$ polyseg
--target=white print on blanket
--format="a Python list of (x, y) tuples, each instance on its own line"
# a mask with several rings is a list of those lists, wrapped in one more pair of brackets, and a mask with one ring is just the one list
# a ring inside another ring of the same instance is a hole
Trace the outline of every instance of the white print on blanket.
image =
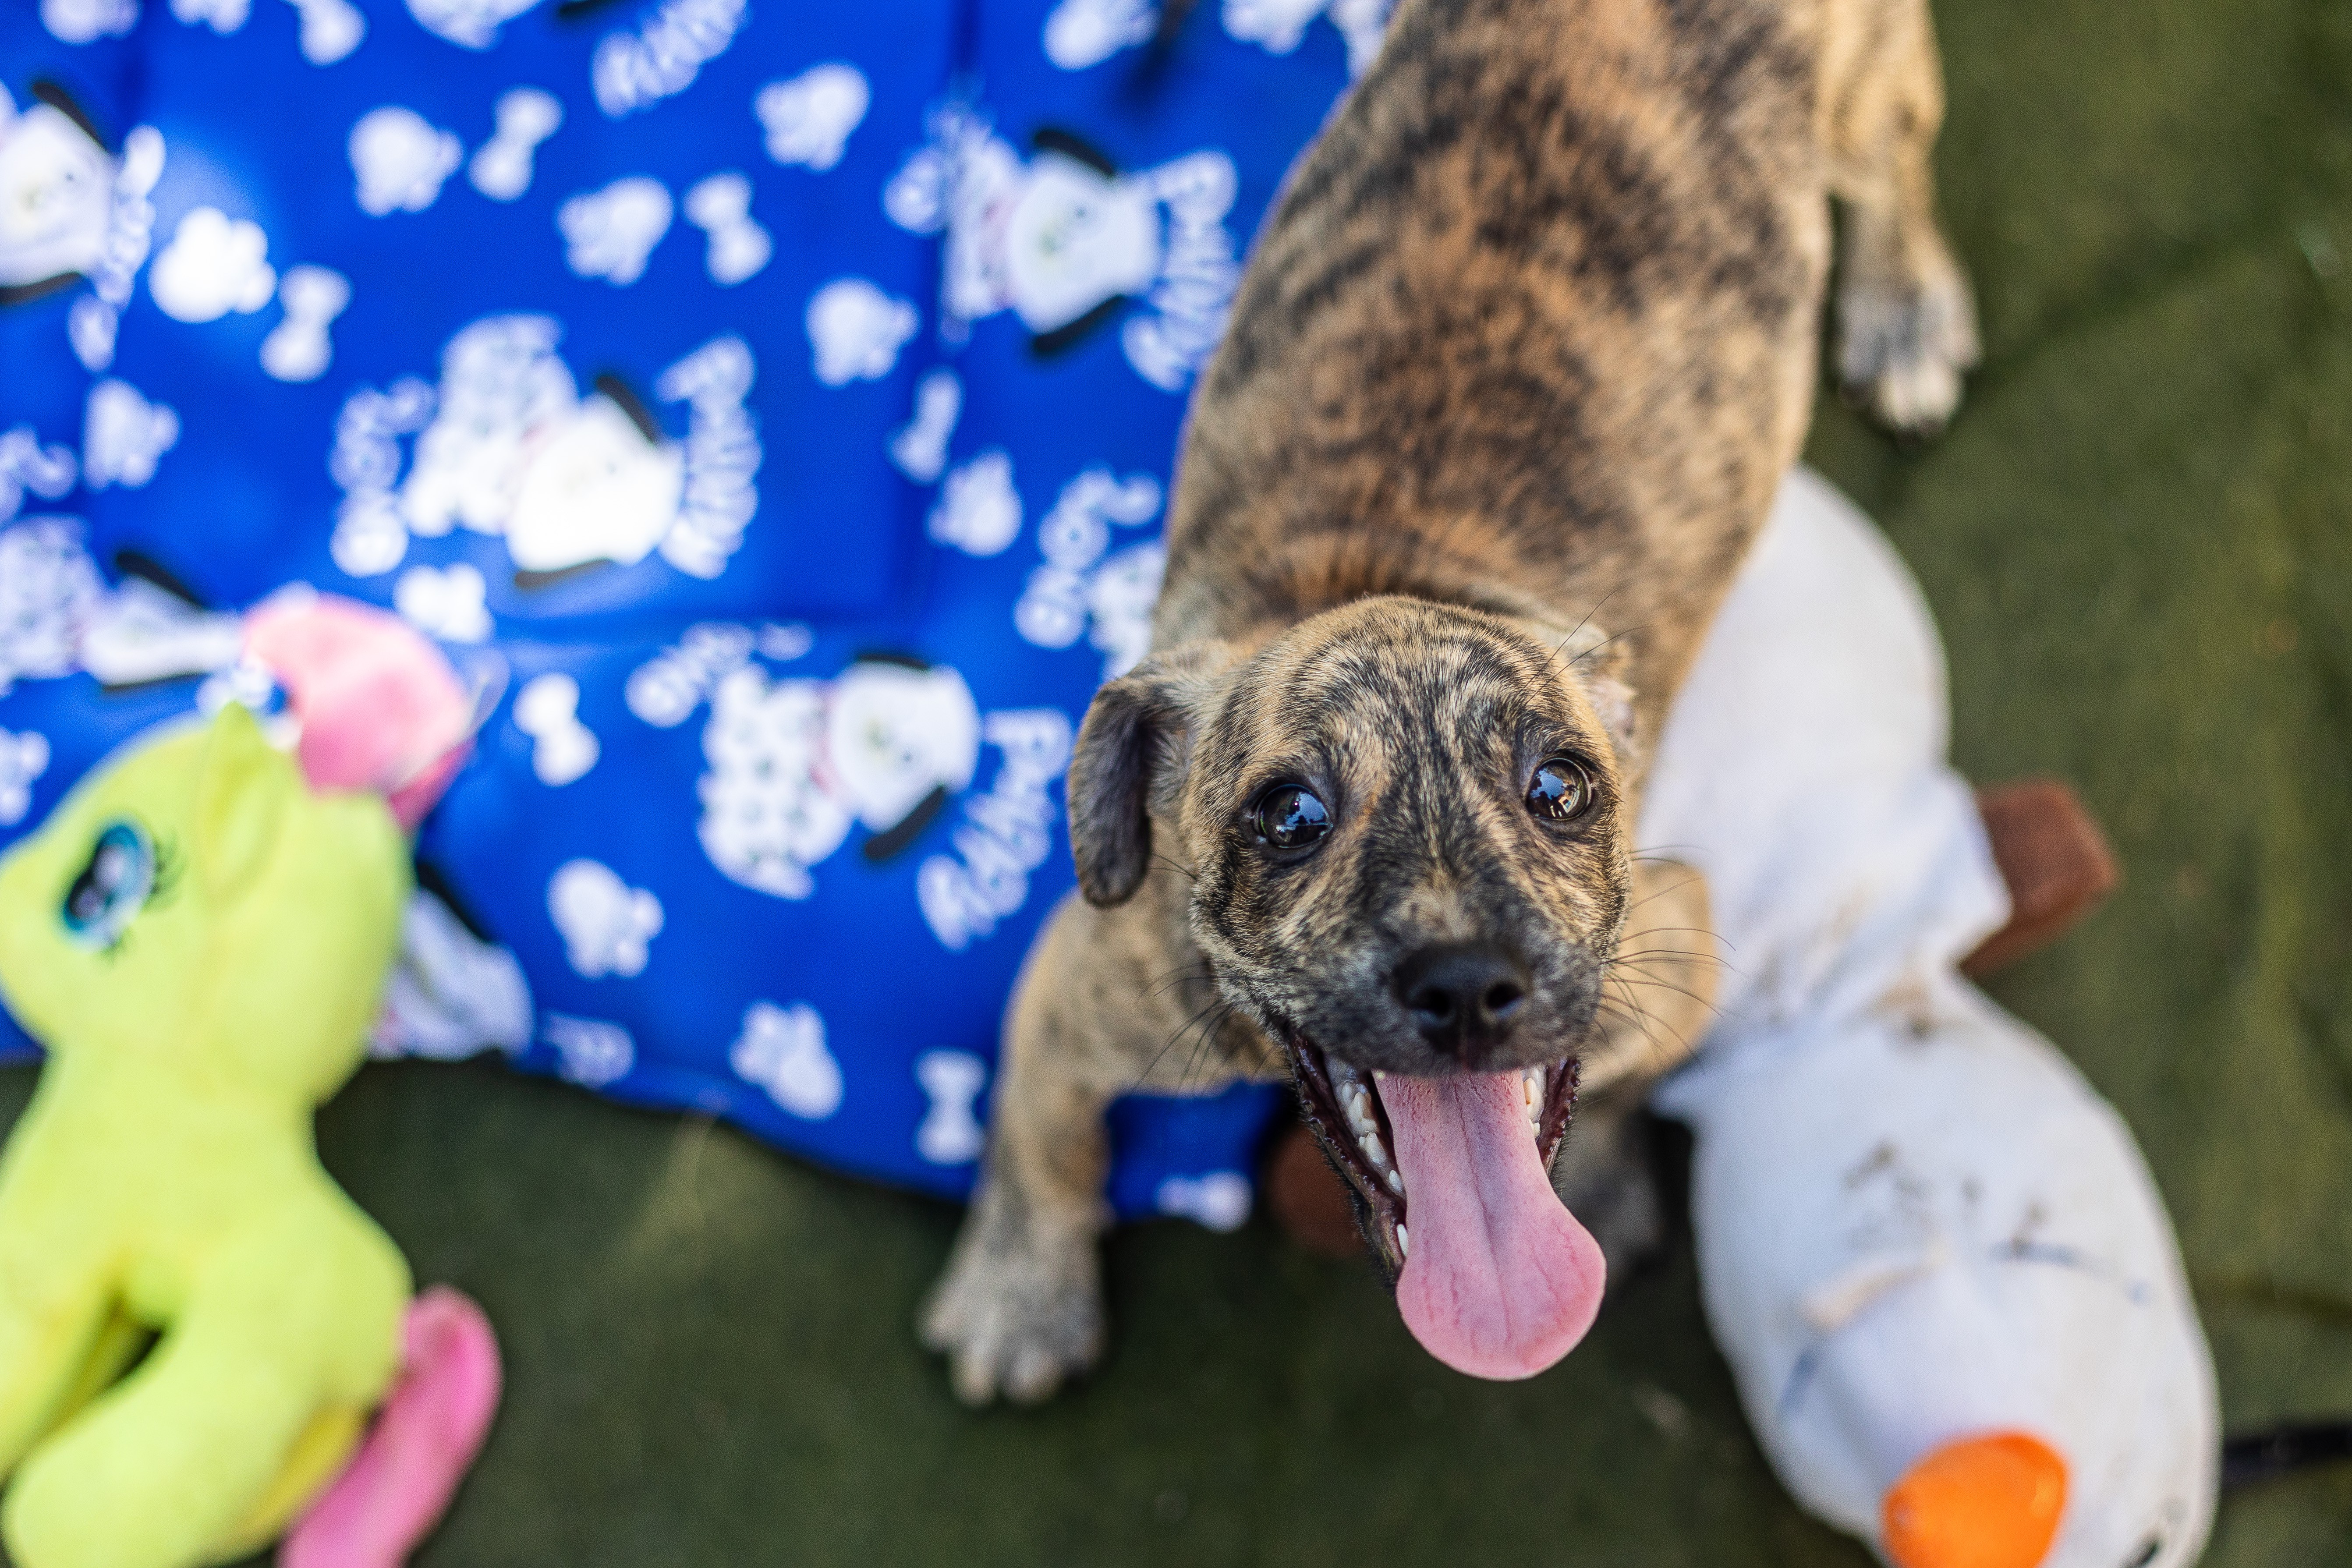
[(606, 116), (616, 119), (648, 108), (692, 85), (703, 65), (726, 50), (748, 19), (746, 0), (667, 0), (637, 30), (610, 33), (599, 44), (592, 61), (592, 81), (597, 103)]
[(983, 727), (971, 694), (957, 671), (872, 661), (855, 663), (834, 680), (773, 679), (748, 660), (717, 679), (702, 743), (709, 768), (697, 784), (702, 809), (698, 834), (713, 865), (733, 880), (776, 897), (804, 900), (815, 890), (810, 869), (843, 847), (854, 825), (878, 836), (919, 821), (934, 804), (968, 787), (977, 763)]
[(1275, 55), (1288, 55), (1302, 43), (1307, 28), (1319, 16), (1327, 16), (1345, 38), (1350, 78), (1361, 77), (1378, 55), (1394, 0), (1223, 0), (1222, 14), (1225, 32), (1238, 41), (1255, 43)]
[(533, 678), (520, 689), (513, 707), (515, 727), (534, 739), (532, 760), (534, 773), (544, 784), (557, 788), (576, 781), (592, 769), (601, 755), (601, 744), (594, 733), (576, 716), (580, 692), (577, 681), (568, 674), (551, 672)]
[(329, 326), (350, 305), (351, 286), (343, 275), (327, 268), (305, 265), (289, 268), (279, 282), (278, 298), (285, 313), (281, 321), (264, 340), (258, 354), (265, 372), (278, 380), (296, 384), (316, 380), (331, 363), (332, 347)]
[(929, 1104), (913, 1139), (917, 1153), (927, 1162), (941, 1165), (966, 1164), (977, 1160), (985, 1148), (984, 1128), (976, 1111), (976, 1100), (987, 1082), (988, 1069), (981, 1058), (963, 1051), (933, 1050), (917, 1058), (913, 1072)]
[(1016, 629), (1026, 641), (1045, 647), (1068, 647), (1084, 633), (1104, 656), (1104, 679), (1113, 679), (1132, 668), (1149, 649), (1151, 616), (1164, 572), (1165, 550), (1155, 539), (1109, 554), (1112, 523), (1131, 527), (1149, 522), (1160, 510), (1163, 490), (1150, 476), (1138, 473), (1119, 482), (1106, 467), (1084, 470), (1067, 485), (1037, 531), (1045, 563), (1033, 572), (1013, 613)]
[(387, 105), (365, 113), (352, 127), (346, 148), (355, 178), (355, 199), (362, 211), (379, 217), (399, 211), (422, 212), (436, 201), (443, 184), (463, 159), (463, 146), (455, 133), (437, 128), (411, 110)]
[(100, 607), (102, 589), (97, 568), (82, 544), (79, 524), (64, 518), (35, 517), (0, 531), (0, 695), (5, 695), (18, 678), (56, 678), (75, 668), (77, 647), (84, 626)]
[(843, 386), (854, 381), (881, 379), (894, 368), (899, 351), (917, 331), (919, 314), (908, 301), (893, 297), (865, 279), (851, 277), (830, 281), (813, 295), (805, 313), (805, 325), (813, 348), (813, 372), (818, 381), (828, 386)]
[(5, 91), (0, 89), (0, 189), (10, 194), (0, 205), (0, 288), (36, 284), (64, 275), (86, 274), (92, 290), (76, 300), (68, 315), (68, 338), (86, 368), (97, 373), (111, 363), (118, 312), (129, 300), (133, 279), (150, 252), (154, 215), (149, 197), (162, 171), (165, 146), (152, 127), (137, 126), (125, 136), (121, 159), (109, 155), (75, 117), (45, 100), (18, 112)]
[(1215, 1171), (1196, 1176), (1171, 1176), (1161, 1183), (1155, 1194), (1155, 1206), (1160, 1213), (1189, 1218), (1211, 1230), (1227, 1234), (1240, 1228), (1251, 1212), (1254, 1192), (1249, 1177), (1236, 1171)]
[(787, 663), (804, 656), (813, 645), (813, 633), (800, 623), (766, 623), (757, 629), (729, 623), (698, 623), (688, 627), (678, 645), (667, 648), (633, 671), (625, 687), (625, 701), (633, 714), (656, 728), (673, 728), (684, 722), (712, 693), (722, 678), (748, 663), (754, 652), (772, 662)]
[(267, 260), (268, 239), (263, 230), (250, 219), (232, 219), (219, 208), (203, 205), (186, 214), (149, 272), (149, 288), (157, 306), (174, 320), (191, 323), (211, 322), (232, 311), (249, 315), (268, 304), (275, 293), (278, 275)]
[(927, 523), (928, 532), (934, 541), (983, 559), (1002, 552), (1018, 534), (1023, 518), (1023, 503), (1013, 483), (1011, 458), (1002, 448), (992, 448), (978, 454), (949, 473)]
[(429, 636), (445, 642), (477, 643), (488, 641), (495, 626), (487, 606), (487, 583), (477, 567), (461, 561), (444, 569), (419, 564), (404, 571), (394, 584), (394, 602), (396, 612)]
[[(306, 59), (315, 66), (327, 66), (347, 56), (365, 37), (366, 19), (346, 0), (287, 0), (299, 13), (299, 46)], [(43, 19), (53, 35), (68, 43), (87, 43), (99, 37), (125, 35), (135, 23), (139, 13), (138, 0), (43, 0)], [(169, 12), (184, 26), (205, 26), (223, 36), (237, 33), (249, 18), (251, 0), (170, 0)]]
[(499, 29), (504, 23), (541, 4), (542, 0), (407, 0), (408, 8), (421, 26), (446, 40), (474, 50), (487, 49), (498, 42)]
[[(504, 316), (486, 319), (461, 331), (445, 349), (438, 389), (409, 377), (383, 392), (362, 387), (343, 405), (329, 468), (346, 493), (331, 544), (336, 563), (353, 576), (379, 575), (401, 563), (410, 536), (440, 537), (457, 526), (504, 537), (518, 571), (550, 574), (600, 561), (633, 565), (657, 551), (672, 567), (695, 577), (717, 577), (735, 552), (757, 508), (756, 476), (762, 452), (746, 402), (756, 369), (741, 339), (721, 336), (668, 367), (654, 383), (656, 400), (687, 405), (690, 431), (683, 443), (646, 428), (650, 416), (618, 401), (625, 387), (581, 396), (572, 373), (554, 350), (562, 331), (550, 317)], [(414, 449), (403, 478), (403, 439), (414, 436)]]
[(765, 268), (773, 252), (770, 234), (751, 217), (752, 188), (749, 180), (740, 173), (727, 172), (708, 176), (688, 191), (683, 206), (689, 222), (708, 235), (706, 268), (713, 281), (724, 288), (743, 282)]
[(1068, 717), (1055, 709), (992, 711), (982, 730), (986, 741), (1001, 749), (1002, 763), (988, 792), (965, 802), (961, 823), (950, 838), (956, 854), (929, 856), (919, 869), (916, 892), (925, 919), (944, 946), (956, 952), (992, 933), (999, 921), (1019, 910), (1029, 894), (1029, 874), (1051, 854), (1054, 826), (1062, 814), (1048, 792), (1067, 767), (1074, 733)]
[(175, 19), (187, 26), (206, 25), (215, 33), (225, 36), (234, 34), (242, 28), (249, 16), (250, 0), (170, 0), (169, 7)]
[(316, 67), (327, 67), (348, 56), (363, 40), (368, 27), (364, 16), (348, 0), (288, 0), (299, 12), (300, 50), (308, 62)]
[(46, 737), (33, 731), (14, 733), (0, 728), (0, 827), (12, 826), (22, 820), (30, 809), (30, 787), (47, 769), (50, 760), (50, 748)]
[(931, 114), (929, 143), (911, 153), (885, 190), (885, 208), (895, 222), (915, 233), (946, 232), (941, 329), (953, 341), (974, 321), (1009, 309), (1047, 353), (1065, 347), (1114, 313), (1123, 299), (1141, 301), (1119, 331), (1126, 356), (1138, 374), (1166, 391), (1182, 391), (1224, 331), (1238, 269), (1236, 243), (1223, 222), (1235, 196), (1236, 173), (1228, 155), (1203, 150), (1131, 175), (1116, 171), (1102, 153), (1064, 132), (1039, 132), (1037, 153), (1027, 162), (970, 106), (950, 105)]
[(785, 1007), (757, 1000), (745, 1012), (740, 1034), (730, 1050), (729, 1063), (739, 1077), (764, 1089), (780, 1107), (798, 1117), (813, 1121), (829, 1118), (840, 1108), (845, 1086), (839, 1064), (826, 1048), (824, 1025), (818, 1012), (803, 1002)]
[(83, 483), (95, 491), (118, 483), (133, 489), (152, 480), (161, 456), (176, 445), (182, 428), (176, 412), (169, 405), (150, 402), (134, 388), (121, 380), (109, 378), (93, 384), (86, 401), (82, 468)]
[[(1310, 23), (1326, 15), (1346, 40), (1349, 77), (1360, 77), (1378, 55), (1393, 0), (1223, 0), (1221, 16), (1225, 32), (1237, 41), (1257, 44), (1271, 54), (1286, 55), (1297, 49)], [(1122, 49), (1141, 45), (1152, 37), (1160, 26), (1160, 11), (1149, 0), (1061, 0), (1045, 20), (1042, 43), (1047, 58), (1065, 70), (1079, 70), (1097, 65)]]
[(625, 1076), (635, 1067), (635, 1043), (625, 1029), (613, 1022), (551, 1014), (546, 1017), (541, 1035), (557, 1053), (559, 1076), (590, 1089), (602, 1089)]
[(533, 177), (536, 148), (560, 128), (564, 114), (560, 100), (537, 88), (522, 87), (508, 90), (496, 101), (494, 136), (477, 150), (467, 167), (468, 179), (484, 196), (501, 202), (516, 201), (527, 192)]
[(59, 41), (74, 45), (87, 44), (105, 37), (118, 37), (129, 33), (139, 16), (139, 0), (41, 0), (40, 12), (44, 26)]
[(658, 180), (640, 175), (622, 178), (598, 191), (573, 195), (557, 210), (557, 224), (567, 244), (567, 265), (581, 277), (600, 277), (615, 287), (627, 286), (641, 277), (652, 250), (670, 229), (675, 207), (667, 189)]
[[(912, 418), (891, 435), (887, 449), (892, 461), (910, 480), (926, 486), (939, 479), (946, 466), (950, 440), (961, 412), (962, 384), (954, 372), (942, 366), (926, 372), (916, 385)], [(1013, 527), (1017, 532), (1018, 511), (1016, 496)]]
[(370, 1054), (379, 1058), (411, 1057), (438, 1060), (458, 1059), (492, 1047), (513, 1053), (528, 1046), (533, 1030), (530, 986), (512, 952), (473, 935), (439, 899), (422, 889), (413, 892), (404, 918), (399, 958), (387, 981), (383, 1004), (370, 1035)]
[(48, 500), (59, 499), (74, 487), (79, 468), (73, 450), (58, 444), (43, 447), (31, 425), (20, 425), (0, 435), (0, 525), (16, 518), (26, 491)]
[(649, 959), (649, 942), (663, 928), (665, 915), (657, 897), (647, 889), (632, 888), (609, 868), (593, 859), (578, 858), (561, 866), (551, 879), (547, 898), (550, 918), (564, 939), (568, 962), (578, 973), (591, 979), (610, 975), (634, 977), (643, 972)]
[(848, 138), (863, 120), (871, 100), (866, 78), (854, 67), (838, 61), (817, 65), (796, 78), (766, 84), (754, 100), (754, 112), (765, 130), (765, 143), (770, 157), (779, 164), (804, 166), (820, 174), (835, 166), (845, 153)]

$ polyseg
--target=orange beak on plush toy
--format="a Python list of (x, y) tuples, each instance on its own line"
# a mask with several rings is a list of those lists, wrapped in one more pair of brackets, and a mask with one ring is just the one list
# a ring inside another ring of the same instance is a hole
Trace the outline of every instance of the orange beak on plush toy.
[(2063, 1458), (2042, 1441), (2023, 1433), (2003, 1431), (1949, 1442), (1918, 1461), (1885, 1494), (1882, 1533), (1887, 1556), (1900, 1568), (2035, 1568), (2046, 1558), (2063, 1511), (2067, 1492), (2067, 1468)]

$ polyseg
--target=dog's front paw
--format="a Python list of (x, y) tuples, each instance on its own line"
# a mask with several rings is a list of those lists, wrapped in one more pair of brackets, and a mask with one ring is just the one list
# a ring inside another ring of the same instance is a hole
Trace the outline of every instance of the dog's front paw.
[(950, 1355), (952, 1387), (963, 1402), (979, 1406), (1001, 1396), (1024, 1405), (1044, 1401), (1067, 1379), (1089, 1368), (1100, 1354), (1104, 1331), (1095, 1246), (1090, 1236), (1054, 1241), (1025, 1231), (994, 1232), (975, 1225), (962, 1237), (946, 1274), (923, 1312), (919, 1331), (927, 1346)]
[(1927, 281), (1889, 279), (1849, 284), (1841, 293), (1839, 372), (1847, 396), (1892, 429), (1907, 435), (1932, 436), (1947, 425), (1961, 400), (1963, 374), (1979, 361), (1979, 348), (1973, 296), (1958, 268), (1942, 268)]

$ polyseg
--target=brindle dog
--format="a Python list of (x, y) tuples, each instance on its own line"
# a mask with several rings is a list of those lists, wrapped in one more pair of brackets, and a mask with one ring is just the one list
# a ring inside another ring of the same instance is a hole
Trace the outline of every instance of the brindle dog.
[[(1106, 1105), (1129, 1089), (1208, 1091), (1240, 1075), (1292, 1077), (1417, 1336), (1450, 1364), (1487, 1375), (1528, 1375), (1572, 1346), (1598, 1309), (1601, 1254), (1548, 1185), (1629, 911), (1640, 735), (1654, 731), (1807, 428), (1834, 194), (1846, 202), (1840, 369), (1884, 420), (1919, 431), (1949, 415), (1976, 348), (1969, 290), (1936, 224), (1929, 161), (1943, 101), (1927, 0), (1403, 0), (1381, 58), (1296, 168), (1248, 267), (1227, 337), (1197, 394), (1181, 458), (1151, 657), (1098, 692), (1080, 733), (1067, 792), (1080, 889), (1039, 937), (1011, 1002), (983, 1183), (922, 1329), (967, 1400), (1041, 1398), (1098, 1354)], [(1563, 1184), (1570, 1201), (1628, 1185), (1607, 1138)]]

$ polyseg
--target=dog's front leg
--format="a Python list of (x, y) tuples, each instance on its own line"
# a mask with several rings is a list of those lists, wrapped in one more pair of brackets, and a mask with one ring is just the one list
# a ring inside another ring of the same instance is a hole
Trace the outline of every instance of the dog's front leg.
[[(1097, 1243), (1108, 1218), (1104, 1191), (1109, 1152), (1104, 1116), (1112, 1099), (1141, 1087), (1179, 1088), (1160, 1063), (1184, 1051), (1185, 1000), (1206, 982), (1156, 972), (1150, 955), (1168, 952), (1148, 899), (1116, 910), (1097, 910), (1073, 898), (1057, 909), (1025, 965), (1009, 1008), (982, 1175), (944, 1278), (924, 1310), (920, 1331), (929, 1346), (950, 1355), (953, 1387), (967, 1403), (1041, 1401), (1098, 1358), (1104, 1335)], [(1204, 1093), (1231, 1079), (1223, 1058), (1188, 1074), (1180, 1090)]]

